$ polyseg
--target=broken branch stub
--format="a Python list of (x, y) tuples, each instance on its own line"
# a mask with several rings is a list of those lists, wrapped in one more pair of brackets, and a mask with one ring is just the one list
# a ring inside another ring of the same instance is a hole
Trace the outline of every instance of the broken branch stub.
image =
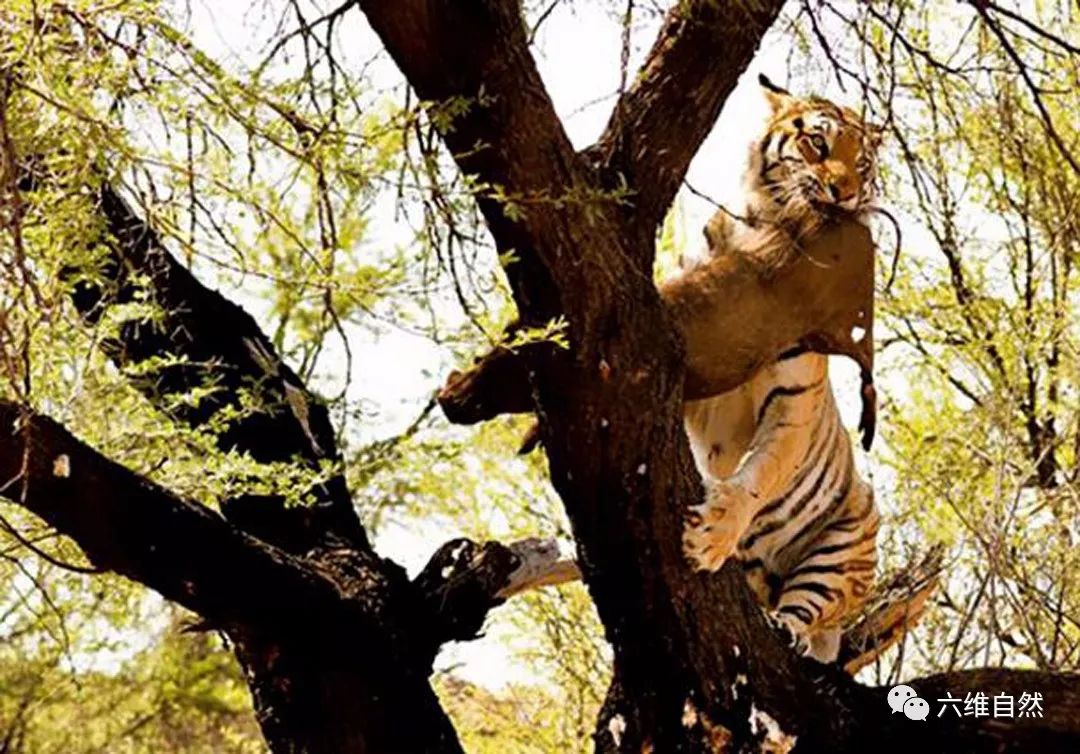
[(429, 633), (435, 639), (430, 648), (433, 653), (446, 641), (471, 639), (477, 636), (489, 611), (509, 598), (524, 591), (581, 580), (581, 572), (573, 559), (562, 554), (557, 542), (552, 539), (527, 538), (506, 545), (496, 542), (477, 543), (461, 537), (447, 542), (436, 551), (413, 583), (428, 606), (435, 625)]

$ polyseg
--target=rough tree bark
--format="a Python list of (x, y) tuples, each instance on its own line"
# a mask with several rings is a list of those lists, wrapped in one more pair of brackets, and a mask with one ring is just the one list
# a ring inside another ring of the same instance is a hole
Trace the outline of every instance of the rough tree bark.
[[(595, 734), (597, 751), (672, 752), (751, 750), (764, 738), (779, 748), (795, 740), (799, 751), (865, 751), (872, 747), (952, 751), (1059, 750), (1080, 740), (1080, 686), (1074, 678), (999, 670), (958, 673), (911, 681), (926, 699), (964, 690), (1042, 691), (1047, 717), (1011, 722), (971, 718), (915, 723), (889, 716), (883, 690), (862, 687), (840, 671), (795, 658), (769, 630), (735, 568), (710, 576), (691, 573), (680, 555), (681, 509), (702, 494), (681, 429), (684, 371), (681, 342), (651, 281), (655, 233), (692, 157), (779, 8), (780, 0), (683, 0), (672, 10), (634, 86), (621, 97), (601, 141), (581, 154), (573, 151), (533, 64), (517, 0), (361, 0), (360, 6), (417, 93), (431, 103), (460, 98), (473, 103), (442, 136), (461, 168), (526, 208), (511, 216), (491, 193), (476, 196), (497, 246), (519, 259), (507, 269), (523, 324), (539, 324), (557, 315), (566, 316), (573, 351), (563, 359), (539, 350), (522, 365), (551, 464), (552, 477), (573, 523), (582, 571), (615, 652), (615, 676)], [(273, 498), (222, 501), (223, 517), (175, 496), (100, 456), (52, 421), (13, 404), (0, 404), (0, 491), (77, 541), (93, 563), (148, 585), (229, 633), (247, 673), (264, 734), (279, 752), (459, 752), (461, 747), (426, 678), (442, 642), (473, 637), (490, 609), (538, 573), (526, 556), (536, 549), (456, 541), (442, 546), (416, 580), (372, 551), (340, 477), (314, 489), (315, 507), (292, 511)], [(136, 272), (169, 314), (158, 328), (128, 328), (104, 348), (120, 364), (167, 352), (188, 359), (155, 382), (136, 385), (157, 406), (204, 379), (198, 364), (214, 363), (221, 390), (212, 409), (240, 401), (240, 389), (258, 389), (272, 411), (239, 421), (221, 442), (265, 461), (299, 457), (312, 464), (338, 457), (327, 411), (280, 359), (248, 314), (197, 282), (108, 186), (103, 186), (100, 208), (114, 240), (103, 286), (77, 288), (74, 304), (90, 322), (107, 306), (131, 296)], [(174, 412), (173, 419), (196, 426), (207, 419), (206, 411)]]

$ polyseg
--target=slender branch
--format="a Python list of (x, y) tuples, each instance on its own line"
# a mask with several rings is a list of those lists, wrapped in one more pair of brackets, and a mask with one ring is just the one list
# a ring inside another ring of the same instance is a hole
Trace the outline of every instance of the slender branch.
[(944, 549), (939, 544), (917, 560), (907, 563), (891, 578), (884, 579), (867, 601), (867, 605), (860, 619), (846, 629), (842, 638), (838, 661), (849, 673), (854, 674), (881, 655), (915, 626), (926, 610), (928, 601), (938, 586)]
[(987, 0), (968, 0), (972, 5), (982, 9), (989, 9), (1019, 23), (1037, 35), (1052, 42), (1061, 47), (1067, 52), (1076, 55), (1080, 55), (1080, 48), (1062, 37), (1035, 23), (1023, 15), (1014, 11)]
[(1018, 72), (1030, 92), (1033, 101), (1041, 117), (1048, 135), (1058, 151), (1065, 159), (1076, 173), (1080, 175), (1080, 164), (1056, 129), (1053, 119), (1042, 99), (1042, 91), (1032, 78), (1028, 65), (1008, 38), (1001, 26), (987, 13), (987, 4), (983, 2), (971, 2), (986, 25), (998, 39), (1006, 53), (1016, 66)]

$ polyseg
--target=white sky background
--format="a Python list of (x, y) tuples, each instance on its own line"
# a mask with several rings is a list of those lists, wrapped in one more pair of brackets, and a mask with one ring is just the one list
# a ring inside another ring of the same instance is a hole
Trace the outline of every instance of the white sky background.
[[(593, 142), (607, 121), (618, 86), (621, 31), (615, 15), (600, 2), (578, 3), (573, 8), (560, 6), (543, 25), (534, 50), (540, 71), (571, 139), (580, 148)], [(398, 432), (414, 417), (454, 364), (448, 350), (400, 330), (390, 329), (376, 335), (353, 331), (354, 373), (350, 398), (367, 400), (377, 406), (377, 424), (365, 428), (364, 435), (385, 436)], [(755, 77), (762, 71), (779, 84), (788, 82), (787, 59), (791, 41), (769, 37), (731, 96), (714, 130), (691, 165), (688, 180), (697, 190), (737, 208), (748, 145), (759, 135), (767, 111)], [(266, 4), (274, 13), (264, 14), (264, 5), (246, 0), (191, 0), (192, 34), (196, 45), (227, 66), (230, 60), (251, 65), (265, 44), (280, 13), (280, 0), (271, 0)], [(447, 648), (440, 657), (439, 666), (456, 665), (456, 674), (492, 687), (529, 678), (527, 668), (511, 667), (497, 627), (487, 639)], [(381, 554), (392, 558), (415, 573), (439, 544), (461, 532), (384, 526), (376, 543)], [(858, 372), (850, 362), (833, 358), (833, 380), (846, 425), (857, 423)], [(713, 209), (707, 202), (684, 192), (681, 198), (679, 230), (688, 248), (698, 248), (701, 228)], [(339, 34), (359, 61), (369, 58), (382, 46), (355, 9), (348, 14)], [(636, 24), (630, 79), (655, 36), (660, 18)], [(367, 244), (399, 243), (413, 231), (394, 227), (391, 220), (376, 218)], [(822, 72), (809, 75), (815, 91), (857, 108), (854, 95), (837, 92), (834, 79)], [(376, 82), (390, 86), (400, 81), (400, 75), (385, 55), (374, 70)], [(334, 363), (323, 361), (321, 372), (334, 374)], [(258, 303), (247, 300), (243, 303), (258, 314)], [(322, 12), (310, 11), (309, 20)]]

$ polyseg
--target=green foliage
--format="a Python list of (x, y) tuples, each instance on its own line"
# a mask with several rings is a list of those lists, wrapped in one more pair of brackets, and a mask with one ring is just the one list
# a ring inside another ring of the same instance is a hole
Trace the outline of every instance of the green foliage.
[(115, 578), (81, 576), (33, 558), (16, 559), (5, 553), (6, 567), (0, 569), (0, 698), (0, 737), (11, 754), (77, 754), (95, 752), (227, 752), (237, 754), (264, 751), (250, 711), (250, 697), (231, 656), (211, 634), (182, 635), (183, 620), (178, 612), (140, 588)]
[(682, 231), (685, 226), (681, 201), (677, 198), (672, 207), (667, 214), (661, 228), (657, 240), (653, 274), (655, 279), (658, 283), (674, 276), (678, 273), (683, 257), (691, 250)]
[[(1074, 580), (1080, 533), (1077, 366), (1076, 260), (1080, 245), (1080, 174), (1069, 166), (1053, 136), (1080, 155), (1080, 132), (1069, 114), (1080, 108), (1080, 65), (1048, 39), (1021, 34), (1006, 23), (1004, 33), (1039, 88), (1044, 115), (1000, 37), (966, 9), (942, 3), (909, 4), (899, 18), (867, 6), (857, 21), (871, 42), (866, 91), (867, 105), (888, 108), (893, 142), (883, 165), (885, 196), (902, 220), (904, 239), (895, 284), (879, 298), (878, 383), (883, 405), (875, 487), (886, 516), (883, 527), (885, 560), (895, 568), (928, 542), (943, 541), (950, 547), (940, 598), (906, 647), (874, 671), (880, 679), (927, 670), (992, 665), (1075, 670), (1080, 664), (1080, 593)], [(1024, 16), (1037, 27), (1076, 37), (1075, 15), (1063, 2), (1024, 7)]]
[[(311, 485), (339, 469), (263, 463), (216, 448), (216, 436), (241, 414), (264, 410), (256, 390), (197, 430), (178, 428), (130, 388), (129, 378), (151, 379), (178, 358), (167, 354), (117, 370), (97, 346), (121, 328), (160, 322), (163, 312), (146, 291), (87, 328), (67, 303), (71, 285), (98, 280), (109, 240), (93, 202), (100, 181), (115, 184), (197, 276), (249, 309), (293, 368), (329, 401), (358, 509), (383, 553), (416, 567), (444, 539), (555, 536), (570, 549), (571, 533), (540, 456), (512, 457), (526, 424), (514, 419), (467, 429), (446, 426), (429, 400), (440, 376), (498, 339), (514, 311), (499, 267), (517, 256), (490, 248), (472, 194), (481, 192), (521, 219), (539, 202), (589, 218), (603, 204), (633, 205), (626, 190), (521, 196), (458, 174), (437, 138), (486, 96), (425, 107), (351, 43), (354, 27), (313, 24), (301, 33), (291, 3), (268, 3), (257, 51), (214, 50), (181, 1), (7, 0), (0, 9), (0, 139), (11, 165), (33, 165), (37, 184), (18, 187), (7, 162), (0, 172), (0, 398), (21, 400), (56, 418), (105, 454), (187, 498), (212, 506), (239, 493), (275, 494), (301, 506)], [(865, 78), (857, 88), (895, 134), (883, 164), (885, 197), (902, 214), (905, 236), (896, 282), (879, 297), (881, 439), (871, 463), (885, 517), (882, 549), (887, 566), (897, 566), (930, 541), (944, 541), (951, 550), (942, 597), (904, 649), (873, 671), (882, 676), (917, 669), (999, 663), (1073, 670), (1080, 664), (1080, 592), (1075, 581), (1080, 533), (1077, 479), (1078, 352), (1076, 259), (1080, 246), (1079, 186), (1001, 44), (953, 3), (859, 3), (820, 15), (837, 63)], [(15, 752), (262, 752), (240, 670), (215, 635), (182, 633), (183, 617), (137, 585), (60, 566), (86, 567), (77, 548), (13, 505), (0, 504), (0, 750)], [(480, 684), (450, 647), (440, 659), (437, 687), (470, 752), (591, 751), (590, 735), (609, 675), (610, 654), (586, 591), (572, 585), (516, 598), (494, 612), (476, 649), (483, 662), (505, 664), (501, 684)], [(1021, 56), (1032, 63), (1058, 138), (1080, 152), (1078, 63), (1042, 40), (1011, 35)], [(686, 228), (677, 203), (659, 232), (656, 275), (668, 276), (698, 230)], [(794, 62), (826, 61), (804, 14), (783, 29)], [(1037, 3), (1036, 18), (1047, 28), (1077, 30), (1060, 3)], [(566, 345), (559, 320), (508, 341), (512, 348), (540, 338)], [(172, 400), (196, 406), (216, 389), (212, 381)], [(551, 3), (528, 3), (530, 22), (542, 20)], [(625, 11), (605, 5), (617, 34)]]
[[(461, 532), (480, 538), (555, 535), (569, 542), (565, 521), (537, 462), (507, 462), (520, 426), (454, 430), (424, 411), (435, 377), (496, 339), (513, 314), (495, 256), (482, 238), (469, 183), (437, 146), (436, 133), (482, 101), (446, 103), (428, 111), (371, 81), (346, 39), (328, 38), (329, 54), (295, 65), (315, 38), (268, 29), (266, 47), (250, 60), (205, 50), (183, 2), (81, 0), (63, 5), (16, 0), (0, 8), (0, 133), (15, 166), (33, 166), (35, 184), (16, 186), (4, 171), (0, 214), (0, 398), (20, 400), (55, 417), (103, 453), (189, 499), (211, 506), (238, 493), (275, 494), (298, 506), (316, 481), (339, 471), (331, 465), (315, 471), (286, 463), (265, 464), (217, 448), (216, 437), (242, 414), (265, 410), (255, 390), (196, 430), (177, 427), (131, 388), (129, 379), (150, 380), (180, 359), (168, 353), (116, 370), (97, 345), (125, 328), (154, 326), (165, 314), (146, 289), (87, 328), (70, 306), (67, 293), (79, 282), (99, 283), (109, 242), (93, 198), (102, 180), (115, 186), (197, 276), (250, 310), (297, 373), (329, 397), (352, 488), (369, 530), (425, 531), (421, 550)], [(119, 579), (69, 572), (51, 562), (86, 566), (80, 552), (16, 506), (0, 509), (0, 595), (0, 748), (13, 752), (262, 752), (246, 689), (230, 653), (212, 636), (181, 633), (182, 619), (152, 594)], [(536, 714), (500, 720), (510, 698), (477, 688), (481, 707), (452, 694), (450, 712), (466, 723), (480, 713), (509, 740), (531, 740), (534, 752), (580, 750), (604, 686), (607, 664), (597, 619), (580, 585), (503, 607), (492, 620), (492, 634), (523, 633), (536, 639), (491, 654), (532, 667), (512, 693)], [(405, 352), (406, 369), (426, 375), (421, 384), (388, 400), (385, 389), (354, 386), (353, 358), (358, 356), (361, 386), (384, 339)], [(503, 198), (508, 205), (552, 201), (564, 207), (619, 200), (618, 195)], [(543, 338), (565, 346), (564, 324), (520, 332), (512, 347)], [(218, 389), (212, 381), (169, 399), (176, 405), (197, 406)], [(282, 28), (298, 26), (290, 5), (279, 4)], [(440, 681), (445, 689), (467, 686), (448, 672)], [(465, 735), (481, 747), (483, 724)]]

